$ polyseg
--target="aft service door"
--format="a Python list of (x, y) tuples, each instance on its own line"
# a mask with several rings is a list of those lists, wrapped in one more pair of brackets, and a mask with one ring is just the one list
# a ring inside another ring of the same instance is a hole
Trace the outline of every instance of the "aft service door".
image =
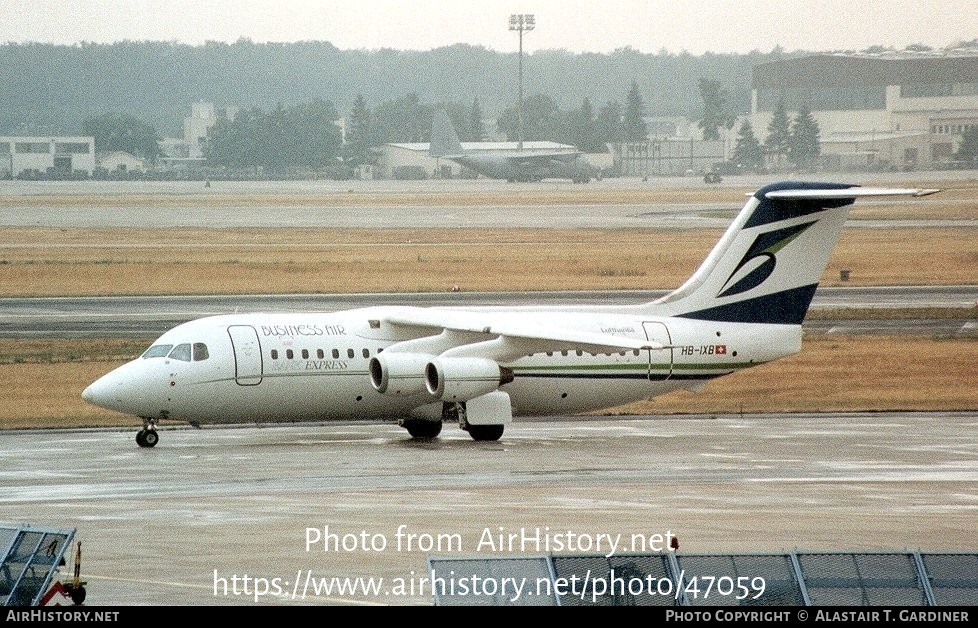
[(237, 384), (246, 386), (257, 385), (262, 381), (263, 369), (260, 344), (257, 332), (253, 327), (244, 325), (228, 326), (228, 333), (232, 343), (235, 363), (235, 376)]
[[(649, 379), (653, 381), (663, 381), (672, 376), (673, 356), (672, 348), (660, 350), (649, 350)], [(667, 346), (672, 344), (670, 335), (666, 325), (658, 322), (643, 322), (643, 327), (648, 340)]]

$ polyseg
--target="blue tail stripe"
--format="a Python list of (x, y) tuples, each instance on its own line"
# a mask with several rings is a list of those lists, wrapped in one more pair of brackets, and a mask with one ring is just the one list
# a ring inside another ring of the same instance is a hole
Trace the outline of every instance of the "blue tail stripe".
[(803, 321), (818, 284), (808, 285), (750, 299), (742, 300), (727, 304), (676, 315), (683, 318), (723, 322), (733, 322), (800, 325)]

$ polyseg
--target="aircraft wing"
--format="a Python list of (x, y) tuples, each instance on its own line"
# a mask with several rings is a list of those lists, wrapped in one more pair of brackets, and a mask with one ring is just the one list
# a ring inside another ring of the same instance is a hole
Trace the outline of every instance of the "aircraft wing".
[[(419, 308), (401, 308), (382, 319), (390, 325), (439, 331), (457, 332), (487, 337), (482, 340), (501, 339), (508, 349), (504, 355), (493, 356), (497, 359), (512, 359), (521, 355), (547, 351), (580, 350), (595, 353), (629, 350), (662, 350), (668, 347), (657, 342), (555, 326), (545, 326), (527, 321), (523, 314), (470, 312), (466, 311)], [(476, 341), (468, 340), (458, 344), (469, 344)]]
[(548, 153), (525, 153), (509, 155), (503, 157), (512, 164), (522, 167), (544, 167), (556, 162), (571, 162), (577, 159), (583, 153), (577, 152), (552, 152)]

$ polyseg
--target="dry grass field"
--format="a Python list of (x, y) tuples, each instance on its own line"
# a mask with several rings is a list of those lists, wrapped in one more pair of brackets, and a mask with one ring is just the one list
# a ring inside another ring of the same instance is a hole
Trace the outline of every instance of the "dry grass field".
[[(716, 230), (648, 230), (644, 231), (505, 229), (354, 230), (308, 229), (180, 229), (176, 230), (0, 228), (0, 296), (135, 295), (173, 294), (443, 291), (457, 286), (464, 291), (664, 289), (676, 287), (692, 273), (720, 236)], [(978, 248), (974, 238), (962, 237), (960, 229), (928, 228), (924, 229), (851, 229), (844, 231), (823, 278), (823, 285), (839, 285), (840, 270), (848, 268), (852, 285), (969, 284), (978, 280)]]
[[(239, 293), (444, 291), (456, 287), (465, 291), (663, 289), (675, 287), (689, 276), (716, 241), (720, 230), (407, 229), (385, 230), (291, 229), (102, 229), (0, 228), (0, 296), (131, 295)], [(681, 392), (614, 410), (629, 413), (724, 413), (774, 411), (840, 411), (909, 409), (978, 410), (978, 383), (973, 370), (978, 361), (978, 338), (808, 337), (799, 356), (713, 381), (701, 395)], [(79, 396), (86, 385), (126, 359), (139, 354), (151, 339), (134, 340), (0, 341), (0, 429), (61, 426), (136, 425), (137, 420), (89, 406)], [(851, 285), (978, 284), (978, 240), (973, 229), (939, 228), (846, 229), (823, 277), (822, 285), (839, 285), (840, 270), (849, 270)], [(361, 193), (249, 195), (193, 194), (189, 202), (206, 207), (300, 207), (388, 205), (610, 204), (699, 202), (737, 204), (752, 189), (710, 188), (688, 190), (575, 188), (571, 189), (478, 194), (418, 193)], [(908, 219), (978, 220), (978, 182), (934, 183), (945, 191), (920, 202), (855, 206), (853, 220)], [(0, 207), (159, 207), (187, 206), (188, 195), (0, 196)], [(935, 314), (960, 318), (976, 318), (973, 310)]]

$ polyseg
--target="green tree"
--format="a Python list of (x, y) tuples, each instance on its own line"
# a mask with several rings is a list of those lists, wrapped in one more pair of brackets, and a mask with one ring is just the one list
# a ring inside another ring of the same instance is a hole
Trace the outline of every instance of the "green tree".
[(346, 126), (346, 144), (343, 151), (344, 162), (354, 167), (371, 161), (369, 150), (370, 146), (369, 142), (371, 122), (371, 113), (362, 94), (358, 94), (353, 104)]
[(155, 128), (151, 125), (139, 120), (132, 115), (113, 112), (86, 119), (83, 124), (83, 135), (94, 137), (96, 152), (104, 152), (123, 151), (148, 160), (154, 162), (161, 152), (159, 146), (160, 138)]
[[(530, 141), (546, 140), (551, 141), (562, 141), (562, 127), (558, 108), (555, 102), (550, 96), (542, 94), (534, 94), (525, 99), (523, 108), (524, 118), (525, 140)], [(507, 136), (512, 141), (519, 137), (519, 128), (518, 111), (516, 107), (512, 106), (503, 111), (497, 119), (497, 125)]]
[(698, 83), (700, 95), (703, 102), (703, 116), (698, 122), (698, 126), (703, 132), (703, 140), (721, 140), (720, 130), (721, 127), (729, 130), (733, 126), (736, 116), (729, 108), (729, 92), (721, 86), (719, 81), (710, 79), (700, 78)]
[(338, 116), (333, 105), (329, 101), (316, 100), (310, 103), (288, 107), (280, 104), (268, 114), (259, 108), (242, 111), (231, 121), (224, 117), (220, 118), (209, 134), (207, 157), (210, 163), (233, 168), (260, 168), (270, 173), (287, 174), (302, 168), (326, 169), (338, 158), (341, 148), (341, 133), (335, 122)]
[(623, 121), (623, 126), (624, 140), (631, 142), (642, 142), (648, 140), (648, 133), (647, 126), (643, 118), (645, 111), (645, 107), (636, 82), (632, 81), (629, 91), (626, 97), (626, 103)]
[(584, 98), (580, 108), (572, 113), (571, 120), (574, 143), (581, 151), (591, 153), (604, 152), (605, 148), (598, 135), (597, 123), (591, 102), (588, 98)]
[(280, 135), (284, 151), (292, 155), (296, 166), (321, 170), (332, 164), (340, 155), (342, 140), (342, 133), (336, 122), (339, 116), (332, 102), (318, 99), (307, 104), (299, 105), (285, 110)]
[(230, 168), (257, 168), (265, 162), (263, 154), (267, 146), (267, 139), (262, 136), (266, 115), (260, 108), (240, 110), (232, 121), (222, 115), (208, 133), (208, 141), (205, 154), (209, 163)]
[(745, 169), (750, 170), (758, 170), (762, 168), (764, 164), (764, 153), (760, 143), (754, 133), (751, 123), (745, 120), (739, 131), (737, 140), (732, 160), (736, 164)]
[(814, 167), (820, 154), (820, 132), (819, 127), (811, 111), (807, 105), (802, 105), (792, 125), (789, 139), (788, 156), (789, 160), (798, 167)]
[(477, 142), (481, 142), (485, 140), (485, 132), (483, 122), (483, 115), (479, 101), (477, 97), (475, 97), (472, 104), (469, 115), (469, 125), (468, 123), (470, 141)]
[(785, 109), (783, 101), (779, 101), (773, 113), (771, 121), (767, 128), (768, 135), (765, 140), (764, 145), (765, 151), (772, 159), (776, 165), (780, 165), (783, 158), (787, 153), (790, 145), (791, 125)]
[(978, 125), (973, 124), (962, 134), (962, 141), (956, 154), (956, 159), (965, 161), (973, 165), (978, 164)]
[(428, 142), (430, 139), (433, 110), (431, 106), (422, 103), (417, 93), (410, 93), (388, 101), (384, 101), (373, 111), (370, 138), (370, 146), (377, 146), (390, 143)]
[(608, 102), (599, 112), (596, 119), (595, 124), (598, 139), (602, 144), (611, 143), (619, 143), (625, 141), (625, 137), (620, 102), (612, 100)]

